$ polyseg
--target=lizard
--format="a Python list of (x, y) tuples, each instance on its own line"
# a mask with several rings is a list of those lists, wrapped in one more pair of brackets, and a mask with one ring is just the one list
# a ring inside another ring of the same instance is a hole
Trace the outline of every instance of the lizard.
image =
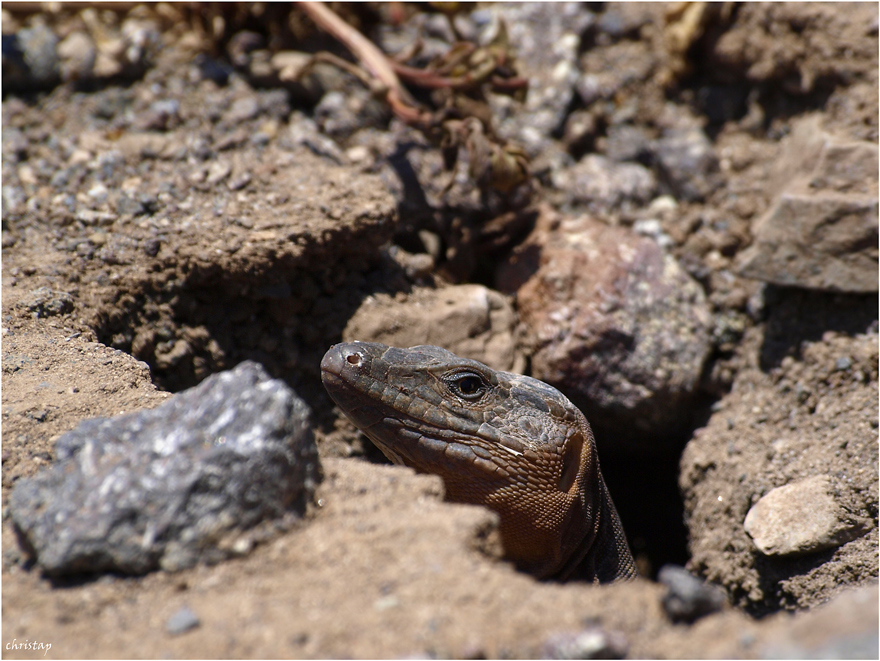
[(575, 580), (602, 583), (633, 579), (637, 572), (619, 518), (600, 471), (594, 438), (585, 416), (560, 391), (537, 379), (492, 368), (438, 347), (425, 345), (405, 349), (357, 341), (332, 346), (320, 362), (324, 387), (345, 415), (394, 463), (409, 466), (418, 472), (437, 474), (443, 479), (447, 501), (483, 505), (497, 513), (506, 558), (516, 566), (540, 579)]

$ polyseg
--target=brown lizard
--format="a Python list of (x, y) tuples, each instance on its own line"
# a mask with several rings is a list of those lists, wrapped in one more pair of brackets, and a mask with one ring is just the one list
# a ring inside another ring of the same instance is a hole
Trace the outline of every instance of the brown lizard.
[(321, 360), (322, 380), (329, 394), (351, 421), (367, 435), (392, 462), (443, 477), (448, 501), (485, 505), (499, 515), (500, 531), (507, 557), (519, 568), (540, 578), (569, 579), (608, 582), (636, 577), (636, 570), (620, 521), (602, 476), (591, 429), (583, 414), (558, 390), (536, 379), (493, 369), (435, 346), (417, 346), (406, 350), (374, 343), (354, 342), (334, 345)]

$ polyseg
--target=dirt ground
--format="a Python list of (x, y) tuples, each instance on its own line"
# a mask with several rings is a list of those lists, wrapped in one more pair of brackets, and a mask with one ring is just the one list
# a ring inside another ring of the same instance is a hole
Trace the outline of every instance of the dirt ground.
[[(572, 97), (566, 117), (590, 110), (591, 133), (560, 126), (534, 163), (544, 199), (568, 214), (591, 212), (603, 222), (630, 227), (655, 217), (670, 252), (704, 289), (716, 324), (713, 349), (685, 432), (662, 457), (610, 456), (601, 464), (644, 577), (628, 585), (540, 584), (503, 562), (493, 514), (480, 508), (444, 503), (441, 480), (387, 465), (335, 410), (320, 384), (319, 359), (370, 295), (404, 302), (415, 288), (491, 282), (504, 254), (481, 252), (473, 227), (486, 220), (460, 202), (437, 203), (439, 154), (379, 109), (365, 126), (333, 141), (307, 122), (315, 104), (239, 72), (222, 85), (201, 74), (185, 27), (163, 28), (166, 44), (142, 76), (3, 96), (2, 413), (2, 655), (9, 658), (307, 657), (312, 658), (489, 658), (565, 656), (555, 638), (599, 628), (617, 642), (609, 653), (630, 658), (851, 656), (876, 655), (878, 550), (878, 307), (876, 294), (827, 292), (772, 285), (739, 276), (736, 257), (752, 243), (752, 226), (779, 194), (774, 167), (797, 120), (816, 116), (826, 132), (850, 141), (877, 142), (877, 7), (872, 4), (746, 4), (694, 26), (665, 7), (608, 3), (583, 33), (576, 66), (607, 76), (611, 112)], [(156, 406), (177, 392), (245, 359), (255, 359), (294, 388), (312, 407), (325, 477), (302, 524), (233, 561), (176, 572), (48, 580), (19, 548), (6, 502), (14, 483), (53, 463), (55, 440), (83, 420)], [(655, 139), (683, 113), (698, 118), (718, 158), (717, 170), (693, 175), (694, 195), (669, 180), (657, 192), (679, 191), (675, 206), (585, 204), (553, 182), (556, 157), (563, 172), (588, 153), (618, 154), (632, 134), (618, 131), (617, 114), (646, 141)], [(819, 473), (830, 475), (846, 512), (870, 522), (867, 533), (835, 548), (791, 561), (760, 557), (743, 528), (745, 513), (768, 490)], [(680, 563), (727, 591), (726, 609), (690, 625), (672, 624), (660, 607), (665, 588), (652, 580), (664, 562)], [(195, 612), (200, 625), (175, 636), (166, 624), (184, 606)], [(407, 165), (420, 191), (415, 197), (395, 144), (418, 144)], [(24, 13), (4, 14), (4, 35), (30, 20)], [(49, 651), (9, 647), (12, 640), (52, 645)], [(171, 99), (180, 104), (168, 119), (155, 104)], [(447, 250), (431, 251), (427, 228)], [(691, 35), (677, 48), (671, 33)]]

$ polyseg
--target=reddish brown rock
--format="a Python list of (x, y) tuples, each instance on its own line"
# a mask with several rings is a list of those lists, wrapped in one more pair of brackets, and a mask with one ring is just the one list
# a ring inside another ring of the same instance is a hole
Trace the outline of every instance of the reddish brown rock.
[(564, 218), (545, 210), (532, 233), (497, 274), (501, 291), (516, 291), (519, 313), (533, 344), (532, 375), (562, 389), (585, 413), (593, 425), (601, 430), (600, 443), (625, 451), (662, 450), (677, 428), (688, 419), (688, 406), (710, 348), (711, 318), (702, 289), (655, 243), (623, 228), (610, 227), (586, 217)]

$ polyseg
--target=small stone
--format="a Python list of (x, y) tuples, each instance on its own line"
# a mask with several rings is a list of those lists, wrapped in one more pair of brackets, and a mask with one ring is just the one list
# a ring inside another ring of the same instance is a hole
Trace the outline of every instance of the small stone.
[(67, 292), (51, 290), (47, 287), (41, 287), (32, 291), (17, 303), (17, 307), (25, 309), (38, 318), (44, 318), (69, 313), (74, 309), (74, 298)]
[(256, 96), (248, 96), (236, 100), (225, 114), (223, 120), (227, 123), (233, 125), (244, 122), (257, 116), (259, 112), (259, 102)]
[(83, 209), (76, 213), (76, 219), (87, 225), (111, 225), (117, 218), (116, 213), (97, 211), (87, 209)]
[(871, 521), (847, 513), (833, 498), (830, 478), (824, 475), (818, 475), (773, 489), (759, 500), (747, 513), (744, 524), (745, 529), (760, 552), (770, 556), (783, 556), (810, 553), (839, 546), (860, 536), (872, 528)]
[(628, 642), (622, 633), (617, 631), (608, 631), (598, 625), (594, 625), (576, 633), (564, 633), (551, 636), (543, 645), (541, 657), (552, 659), (622, 659), (626, 657), (628, 650)]
[(616, 163), (603, 156), (590, 154), (571, 167), (552, 174), (553, 185), (571, 195), (573, 202), (586, 205), (593, 211), (606, 211), (613, 208), (644, 205), (654, 197), (658, 185), (653, 174), (642, 165), (635, 163)]
[(116, 144), (123, 155), (132, 158), (140, 157), (145, 158), (156, 158), (163, 154), (170, 143), (169, 138), (160, 133), (154, 132), (147, 132), (143, 133), (128, 133), (119, 138)]
[(838, 371), (845, 371), (850, 369), (852, 365), (852, 361), (849, 357), (845, 356), (837, 359), (835, 363), (835, 369)]
[(3, 40), (4, 88), (27, 89), (42, 89), (50, 87), (58, 81), (58, 62), (56, 50), (58, 40), (51, 28), (39, 21), (32, 27), (20, 30), (15, 35), (9, 35), (9, 47), (7, 47), (7, 34)]
[(227, 187), (232, 191), (237, 191), (242, 189), (246, 187), (252, 180), (252, 176), (249, 172), (245, 172), (235, 177), (228, 182)]
[(172, 615), (166, 622), (166, 631), (172, 635), (178, 635), (195, 628), (200, 625), (200, 620), (196, 614), (188, 607), (184, 606)]
[(669, 130), (657, 141), (654, 148), (658, 167), (663, 176), (661, 178), (669, 184), (677, 198), (691, 201), (704, 199), (715, 188), (715, 181), (712, 175), (718, 171), (718, 161), (711, 144), (702, 129), (695, 127), (678, 127)]
[(93, 42), (85, 31), (75, 30), (68, 35), (57, 47), (56, 52), (61, 61), (61, 70), (63, 79), (67, 81), (87, 79), (91, 76), (96, 59), (97, 51)]
[(222, 181), (231, 174), (231, 165), (224, 161), (214, 161), (209, 167), (206, 180), (206, 183), (213, 185)]
[(667, 592), (662, 599), (663, 608), (670, 619), (674, 622), (684, 622), (691, 623), (702, 617), (722, 609), (726, 600), (724, 592), (719, 588), (705, 582), (692, 574), (682, 567), (673, 565), (664, 565), (658, 575), (658, 581), (669, 588)]

